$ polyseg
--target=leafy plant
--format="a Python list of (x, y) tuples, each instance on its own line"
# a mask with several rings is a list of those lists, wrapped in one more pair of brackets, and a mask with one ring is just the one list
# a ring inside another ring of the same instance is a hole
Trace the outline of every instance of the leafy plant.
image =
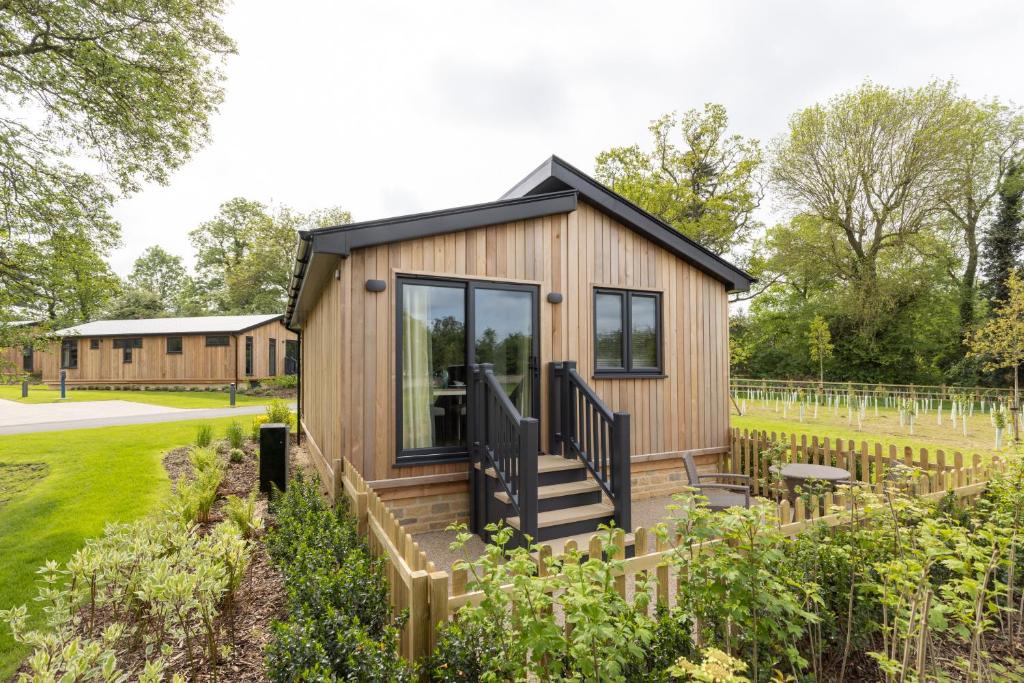
[(196, 474), (213, 469), (218, 469), (221, 467), (218, 455), (214, 449), (207, 447), (197, 447), (190, 450), (189, 455), (189, 460)]
[(245, 457), (245, 451), (240, 448), (232, 448), (228, 455), (230, 462), (235, 463), (240, 463), (244, 461)]
[(258, 415), (252, 421), (250, 429), (250, 438), (254, 441), (258, 442), (260, 438), (260, 430), (262, 426), (270, 421), (268, 415)]
[(213, 435), (213, 427), (209, 424), (205, 423), (199, 425), (196, 430), (195, 445), (201, 448), (207, 447), (212, 443)]
[(233, 421), (226, 427), (225, 434), (230, 448), (239, 449), (244, 445), (245, 438), (245, 434), (241, 424), (237, 421)]
[(234, 523), (242, 533), (244, 538), (252, 538), (262, 531), (264, 524), (263, 519), (256, 514), (256, 505), (257, 495), (254, 491), (248, 496), (244, 498), (232, 495), (227, 497), (225, 507), (225, 514), (228, 520)]
[(291, 419), (291, 413), (290, 409), (285, 401), (279, 399), (275, 399), (268, 404), (266, 410), (267, 421), (271, 423), (276, 423), (289, 424)]

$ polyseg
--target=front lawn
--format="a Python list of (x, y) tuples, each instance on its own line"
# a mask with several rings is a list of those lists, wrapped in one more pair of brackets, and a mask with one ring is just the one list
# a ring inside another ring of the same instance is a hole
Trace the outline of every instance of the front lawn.
[[(70, 431), (0, 436), (0, 578), (0, 609), (27, 603), (35, 610), (36, 570), (48, 560), (66, 561), (86, 538), (100, 536), (107, 522), (135, 520), (154, 511), (170, 494), (169, 480), (161, 462), (164, 451), (193, 442), (198, 424), (211, 424), (218, 439), (233, 418), (217, 419)], [(27, 652), (13, 643), (6, 625), (0, 625), (0, 681), (9, 679)], [(148, 399), (158, 395), (154, 392), (89, 392), (137, 395)], [(244, 427), (248, 427), (252, 416), (238, 418)], [(186, 395), (200, 399), (205, 394)]]
[[(67, 401), (92, 401), (121, 400), (177, 408), (229, 408), (229, 393), (225, 391), (144, 391), (67, 389)], [(31, 385), (27, 399), (21, 398), (21, 389), (20, 385), (0, 385), (0, 398), (25, 403), (40, 404), (60, 401), (60, 389), (51, 389), (44, 385)], [(251, 396), (239, 393), (236, 397), (236, 405), (263, 405), (269, 403), (274, 397), (258, 396)]]

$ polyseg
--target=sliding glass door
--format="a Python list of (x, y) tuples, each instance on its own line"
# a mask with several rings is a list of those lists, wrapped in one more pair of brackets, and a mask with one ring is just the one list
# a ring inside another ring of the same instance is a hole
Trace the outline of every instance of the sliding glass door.
[(467, 367), (475, 363), (492, 363), (496, 377), (522, 414), (537, 416), (539, 394), (538, 378), (537, 293), (536, 287), (421, 278), (399, 278), (397, 297), (397, 372), (399, 400), (396, 404), (398, 437), (398, 463), (417, 464), (463, 458), (467, 454), (468, 384)]

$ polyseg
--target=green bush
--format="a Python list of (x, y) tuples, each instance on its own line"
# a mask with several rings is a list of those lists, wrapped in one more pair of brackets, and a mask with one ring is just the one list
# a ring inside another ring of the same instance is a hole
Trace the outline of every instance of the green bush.
[(229, 446), (234, 449), (239, 449), (244, 445), (245, 435), (242, 425), (237, 421), (232, 421), (226, 428), (225, 433)]
[(293, 374), (291, 375), (281, 375), (273, 377), (264, 378), (261, 383), (264, 387), (276, 389), (296, 389), (298, 384), (298, 376)]
[(207, 470), (220, 468), (221, 464), (217, 453), (214, 449), (207, 447), (197, 447), (189, 450), (189, 460), (196, 474)]
[(230, 462), (235, 463), (240, 463), (244, 461), (245, 457), (245, 451), (240, 448), (232, 448), (228, 455)]
[(403, 619), (391, 618), (383, 561), (372, 558), (343, 506), (330, 510), (322, 497), (317, 479), (305, 479), (300, 474), (289, 485), (286, 493), (276, 498), (274, 508), (278, 525), (267, 534), (267, 549), (282, 574), (287, 588), (288, 618), (273, 625), (273, 639), (267, 648), (268, 677), (273, 681), (349, 680), (391, 682), (412, 680), (413, 671), (397, 654), (398, 635)]
[(269, 423), (276, 423), (289, 424), (291, 416), (291, 411), (286, 402), (279, 399), (275, 399), (268, 404), (266, 408), (266, 413)]
[(255, 491), (245, 498), (234, 496), (227, 496), (225, 510), (226, 517), (240, 529), (244, 538), (251, 538), (257, 535), (263, 528), (263, 519), (256, 514), (256, 504), (257, 494)]
[(195, 439), (195, 445), (199, 447), (207, 447), (212, 443), (213, 437), (213, 427), (209, 424), (205, 423), (198, 426)]

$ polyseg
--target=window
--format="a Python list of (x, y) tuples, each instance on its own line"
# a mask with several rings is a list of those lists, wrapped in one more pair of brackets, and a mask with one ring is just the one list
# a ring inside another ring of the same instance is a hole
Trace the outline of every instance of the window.
[(269, 368), (268, 372), (269, 376), (277, 376), (277, 348), (276, 339), (270, 337), (269, 342)]
[(205, 345), (208, 347), (224, 347), (229, 346), (229, 335), (209, 335), (205, 337)]
[(77, 339), (66, 339), (62, 341), (61, 350), (61, 369), (76, 369), (78, 360), (78, 345), (79, 343)]
[(28, 372), (33, 372), (34, 350), (32, 344), (26, 344), (23, 348), (23, 371)]
[(284, 373), (287, 375), (295, 375), (298, 373), (299, 351), (299, 345), (297, 340), (285, 340), (285, 354)]
[(251, 336), (246, 336), (245, 341), (245, 374), (249, 376), (253, 375), (253, 350), (254, 338)]
[(657, 293), (604, 289), (596, 289), (594, 302), (595, 356), (595, 374), (605, 376), (631, 376), (660, 375), (662, 371), (661, 304), (661, 295)]
[(142, 348), (142, 338), (138, 337), (136, 338), (117, 338), (112, 341), (113, 348), (118, 348), (122, 349), (122, 363), (133, 363), (133, 350), (137, 348)]
[(96, 350), (100, 348), (100, 339), (92, 338), (94, 339), (90, 339), (90, 343), (89, 348), (92, 350)]
[(166, 354), (182, 354), (182, 336), (169, 336), (166, 340)]
[(427, 458), (455, 457), (466, 453), (466, 369), (467, 357), (466, 324), (467, 290), (464, 283), (435, 282), (427, 280), (400, 280), (398, 288), (398, 373), (399, 389), (398, 416), (399, 462)]

